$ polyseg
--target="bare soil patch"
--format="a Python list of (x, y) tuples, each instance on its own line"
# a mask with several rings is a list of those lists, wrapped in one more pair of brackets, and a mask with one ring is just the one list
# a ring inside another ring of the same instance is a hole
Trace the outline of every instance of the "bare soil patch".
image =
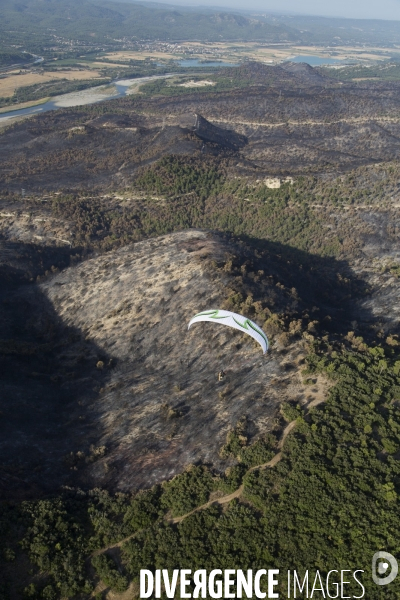
[(216, 85), (214, 84), (216, 83), (208, 80), (203, 80), (197, 81), (191, 80), (179, 85), (179, 87), (184, 87), (189, 88), (193, 87), (194, 88), (199, 87), (212, 86)]

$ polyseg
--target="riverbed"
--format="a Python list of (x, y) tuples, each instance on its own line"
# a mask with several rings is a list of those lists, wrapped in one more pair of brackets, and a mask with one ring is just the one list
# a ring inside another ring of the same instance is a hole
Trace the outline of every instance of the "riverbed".
[(167, 75), (157, 75), (131, 79), (123, 79), (99, 86), (88, 88), (84, 90), (69, 93), (53, 97), (52, 99), (42, 104), (21, 109), (13, 110), (0, 114), (0, 124), (15, 118), (40, 114), (52, 110), (63, 108), (87, 105), (107, 100), (115, 99), (132, 93), (140, 85), (149, 81), (173, 76), (169, 74)]
[[(156, 75), (131, 79), (122, 79), (99, 86), (91, 87), (84, 90), (78, 91), (56, 96), (44, 103), (29, 107), (12, 110), (0, 114), (0, 125), (5, 125), (6, 121), (39, 114), (60, 108), (80, 106), (96, 103), (106, 100), (114, 99), (128, 95), (136, 92), (138, 87), (143, 83), (156, 79), (164, 78), (174, 76), (171, 74), (165, 75)], [(201, 61), (197, 59), (189, 59), (177, 61), (178, 65), (182, 67), (211, 67), (216, 68), (220, 67), (237, 66), (236, 64), (222, 61)]]

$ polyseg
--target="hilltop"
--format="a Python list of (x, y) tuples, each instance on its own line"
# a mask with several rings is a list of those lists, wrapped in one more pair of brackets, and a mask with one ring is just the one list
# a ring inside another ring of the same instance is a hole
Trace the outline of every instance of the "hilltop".
[[(29, 242), (36, 235), (20, 214), (14, 214), (12, 226), (14, 235), (25, 236), (26, 242), (4, 240), (1, 247), (2, 307), (0, 330), (2, 364), (0, 493), (2, 497), (0, 523), (6, 532), (2, 577), (13, 599), (21, 597), (22, 589), (58, 594), (90, 598), (93, 590), (112, 598), (116, 591), (135, 596), (137, 575), (145, 552), (153, 569), (162, 560), (174, 565), (179, 556), (193, 561), (193, 550), (185, 540), (201, 535), (194, 557), (216, 567), (222, 550), (231, 562), (239, 553), (249, 568), (265, 535), (270, 553), (276, 543), (281, 560), (285, 560), (287, 536), (295, 544), (294, 518), (304, 535), (315, 519), (316, 505), (323, 524), (334, 514), (354, 560), (366, 560), (364, 547), (355, 549), (341, 508), (344, 488), (354, 511), (361, 503), (369, 505), (371, 488), (376, 512), (391, 502), (387, 522), (393, 518), (392, 488), (385, 483), (397, 467), (392, 455), (398, 450), (392, 424), (398, 416), (398, 336), (389, 334), (397, 308), (398, 286), (393, 277), (375, 274), (365, 283), (345, 261), (313, 256), (281, 244), (256, 244), (210, 231), (188, 230), (125, 245), (104, 254)], [(187, 331), (187, 323), (194, 313), (212, 304), (251, 316), (270, 335), (271, 351), (264, 356), (252, 338), (217, 324), (203, 323)], [(373, 280), (383, 283), (383, 297), (364, 288)], [(315, 556), (321, 545), (307, 536), (307, 554)], [(60, 231), (57, 219), (50, 218), (44, 232), (49, 242), (51, 226)], [(336, 547), (326, 541), (325, 551), (331, 561)], [(359, 333), (382, 342), (369, 346)], [(380, 423), (374, 433), (369, 422)], [(226, 541), (236, 535), (234, 546)], [(325, 486), (334, 477), (335, 486)], [(160, 560), (159, 547), (166, 548)], [(226, 372), (219, 382), (218, 371)]]
[[(295, 274), (282, 270), (281, 259), (273, 253), (265, 274), (253, 281), (252, 270), (257, 271), (257, 261), (251, 249), (206, 231), (190, 230), (126, 246), (112, 253), (98, 256), (66, 269), (34, 287), (15, 281), (13, 291), (9, 291), (2, 337), (11, 337), (10, 320), (20, 321), (22, 330), (14, 335), (13, 350), (4, 357), (3, 370), (7, 402), (2, 405), (2, 450), (4, 478), (9, 473), (8, 494), (35, 490), (78, 481), (85, 486), (107, 485), (115, 489), (130, 490), (150, 486), (178, 473), (191, 463), (206, 462), (223, 471), (229, 464), (218, 456), (227, 434), (243, 418), (248, 418), (248, 435), (254, 440), (274, 429), (280, 402), (294, 396), (303, 403), (319, 390), (307, 391), (298, 375), (302, 351), (294, 336), (291, 344), (268, 307), (279, 306), (288, 319), (300, 326), (307, 303), (295, 301), (290, 287), (297, 283)], [(213, 306), (245, 311), (276, 338), (274, 354), (264, 356), (252, 339), (227, 328), (201, 324), (187, 331), (187, 323), (195, 313)], [(44, 415), (30, 424), (25, 420), (27, 402), (31, 412)], [(19, 466), (17, 479), (11, 465), (17, 458)], [(247, 277), (239, 277), (241, 265), (246, 265)], [(218, 382), (218, 371), (225, 371), (225, 380)], [(277, 276), (288, 285), (274, 286)], [(52, 260), (57, 261), (55, 249)]]

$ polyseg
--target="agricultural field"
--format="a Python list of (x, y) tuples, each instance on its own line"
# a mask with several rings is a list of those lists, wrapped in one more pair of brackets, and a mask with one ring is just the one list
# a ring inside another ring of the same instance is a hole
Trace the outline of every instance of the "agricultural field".
[(134, 60), (138, 60), (142, 61), (148, 59), (164, 59), (168, 60), (177, 58), (176, 54), (166, 52), (154, 51), (144, 52), (146, 51), (119, 51), (117, 52), (112, 52), (104, 55), (103, 57), (115, 63), (123, 64), (127, 61)]
[(100, 78), (100, 75), (98, 71), (93, 69), (84, 69), (80, 70), (62, 70), (49, 73), (37, 73), (31, 72), (12, 75), (0, 79), (0, 97), (12, 97), (18, 89), (28, 86), (43, 84), (61, 79), (71, 81), (77, 81), (91, 79), (95, 80)]
[[(26, 101), (36, 101), (57, 94), (67, 93), (76, 89), (67, 82), (82, 81), (87, 87), (92, 83), (111, 81), (115, 78), (150, 75), (158, 71), (165, 72), (198, 73), (201, 69), (194, 67), (179, 68), (178, 60), (197, 59), (203, 73), (211, 68), (207, 63), (215, 61), (227, 62), (235, 64), (253, 60), (268, 64), (279, 64), (289, 61), (296, 56), (306, 57), (343, 61), (345, 63), (321, 68), (325, 74), (339, 80), (357, 80), (362, 81), (370, 77), (388, 80), (397, 80), (399, 76), (397, 63), (388, 62), (389, 58), (395, 54), (389, 48), (376, 48), (338, 47), (334, 49), (321, 46), (299, 46), (288, 44), (263, 44), (251, 42), (233, 43), (224, 42), (216, 43), (186, 42), (170, 44), (155, 42), (135, 51), (100, 52), (74, 59), (68, 58), (46, 60), (36, 69), (5, 72), (0, 79), (0, 105), (14, 107)], [(52, 91), (52, 85), (58, 80), (66, 82)], [(349, 62), (358, 64), (345, 66)], [(217, 73), (216, 69), (212, 69), (210, 73)]]

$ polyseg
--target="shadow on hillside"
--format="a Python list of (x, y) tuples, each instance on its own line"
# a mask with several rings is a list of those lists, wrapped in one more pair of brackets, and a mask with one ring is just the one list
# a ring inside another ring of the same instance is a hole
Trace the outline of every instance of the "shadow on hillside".
[[(69, 258), (63, 249), (38, 247), (18, 243), (3, 245), (0, 249), (0, 302), (1, 306), (0, 317), (0, 499), (37, 497), (55, 490), (61, 485), (73, 485), (86, 458), (90, 456), (90, 444), (96, 445), (96, 433), (92, 427), (97, 417), (95, 403), (99, 389), (108, 375), (109, 356), (94, 344), (85, 340), (81, 332), (62, 323), (51, 304), (41, 291), (39, 286), (28, 281), (54, 265), (66, 266)], [(102, 370), (95, 367), (99, 359), (107, 366)], [(80, 450), (86, 456), (76, 455)]]
[(272, 242), (241, 234), (240, 239), (251, 254), (255, 270), (262, 270), (287, 288), (296, 288), (299, 299), (298, 309), (307, 312), (324, 325), (324, 329), (330, 332), (347, 333), (356, 327), (358, 334), (364, 335), (369, 342), (374, 338), (376, 328), (391, 329), (398, 327), (389, 314), (384, 322), (360, 304), (367, 298), (373, 298), (374, 291), (369, 283), (353, 270), (348, 261), (329, 256), (323, 257), (277, 242)]

